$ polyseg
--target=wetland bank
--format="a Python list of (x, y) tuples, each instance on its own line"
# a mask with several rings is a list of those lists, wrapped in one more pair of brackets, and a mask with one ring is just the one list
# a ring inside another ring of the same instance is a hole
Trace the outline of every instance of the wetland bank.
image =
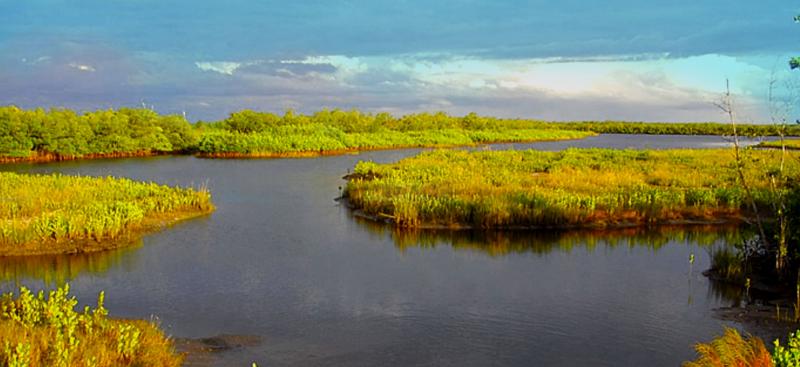
[[(323, 365), (489, 364), (526, 365), (535, 359), (543, 364), (636, 365), (676, 365), (693, 358), (692, 343), (719, 335), (723, 325), (742, 325), (717, 319), (715, 309), (732, 305), (739, 300), (720, 289), (700, 273), (710, 267), (709, 247), (724, 246), (732, 237), (725, 233), (645, 235), (625, 232), (612, 237), (575, 233), (563, 236), (518, 232), (512, 236), (486, 237), (459, 232), (432, 240), (424, 237), (399, 237), (388, 230), (352, 218), (350, 211), (334, 201), (346, 183), (341, 177), (362, 161), (393, 163), (420, 153), (420, 149), (363, 152), (358, 155), (329, 156), (310, 159), (212, 160), (183, 156), (3, 165), (0, 169), (20, 173), (55, 173), (99, 177), (114, 176), (187, 188), (205, 181), (217, 209), (212, 215), (186, 221), (169, 229), (145, 236), (140, 247), (103, 253), (42, 258), (35, 267), (50, 268), (50, 272), (30, 270), (35, 265), (0, 262), (4, 274), (3, 291), (15, 291), (20, 283), (34, 289), (51, 288), (53, 279), (70, 281), (71, 290), (81, 301), (95, 299), (100, 289), (107, 292), (106, 306), (114, 317), (149, 319), (154, 314), (167, 334), (177, 338), (203, 338), (221, 334), (258, 336), (260, 342), (218, 354), (211, 365)], [(720, 137), (598, 135), (575, 141), (515, 144), (516, 149), (562, 150), (571, 146), (692, 148), (726, 145)]]

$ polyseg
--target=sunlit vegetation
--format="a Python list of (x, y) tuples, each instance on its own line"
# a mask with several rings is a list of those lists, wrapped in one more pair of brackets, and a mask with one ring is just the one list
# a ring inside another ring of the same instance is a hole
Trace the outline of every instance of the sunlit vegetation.
[(138, 156), (185, 151), (189, 150), (196, 145), (196, 133), (188, 122), (181, 116), (171, 115), (163, 116), (147, 109), (137, 109), (101, 110), (81, 114), (67, 109), (36, 110), (23, 110), (13, 106), (0, 107), (0, 161), (22, 161), (29, 160), (38, 161), (104, 157)]
[(153, 183), (141, 183), (119, 178), (98, 178), (55, 175), (22, 175), (11, 173), (0, 173), (0, 255), (27, 255), (47, 253), (84, 252), (104, 249), (130, 243), (131, 235), (183, 219), (210, 212), (214, 208), (206, 189), (173, 188)]
[[(305, 156), (342, 153), (349, 151), (413, 147), (463, 146), (497, 142), (525, 142), (580, 138), (599, 133), (643, 134), (730, 135), (732, 131), (729, 125), (717, 123), (654, 123), (632, 122), (552, 122), (524, 119), (502, 119), (469, 114), (465, 116), (451, 116), (441, 112), (412, 114), (396, 117), (386, 113), (364, 113), (359, 111), (325, 110), (306, 115), (288, 111), (282, 115), (246, 110), (233, 113), (227, 118), (218, 122), (190, 124), (184, 117), (176, 115), (160, 115), (149, 109), (126, 108), (79, 113), (65, 109), (43, 109), (25, 110), (12, 106), (0, 107), (0, 162), (63, 160), (67, 159), (142, 156), (157, 154), (172, 154), (197, 153), (206, 157), (262, 157)], [(771, 125), (738, 125), (739, 134), (765, 136), (778, 134), (778, 128)], [(800, 127), (788, 126), (784, 132), (788, 135), (800, 135)]]
[[(554, 122), (544, 123), (544, 126), (556, 126), (567, 129), (612, 134), (639, 134), (662, 135), (733, 135), (733, 129), (730, 124), (709, 122), (705, 123), (672, 123), (605, 121), (600, 122), (592, 121), (584, 122)], [(737, 133), (741, 136), (778, 136), (783, 129), (784, 134), (790, 136), (800, 136), (800, 126), (782, 126), (767, 124), (737, 124)]]
[(112, 319), (108, 317), (108, 311), (104, 306), (104, 294), (100, 293), (95, 309), (87, 306), (80, 312), (75, 311), (78, 301), (69, 294), (69, 285), (47, 293), (34, 294), (23, 286), (17, 296), (11, 293), (3, 295), (0, 303), (0, 365), (12, 367), (60, 367), (75, 366), (79, 367), (130, 366), (179, 366), (183, 358), (174, 351), (173, 344), (154, 323), (145, 321)]
[(774, 148), (782, 148), (784, 147), (788, 149), (796, 150), (800, 149), (800, 139), (787, 139), (782, 142), (780, 141), (768, 141), (759, 143), (757, 147)]
[(773, 361), (772, 356), (765, 346), (762, 340), (753, 336), (742, 337), (734, 328), (726, 328), (723, 335), (716, 338), (708, 343), (699, 343), (695, 345), (695, 349), (699, 357), (694, 361), (684, 363), (683, 367), (729, 367), (733, 366), (750, 367), (771, 367), (776, 365)]
[(683, 367), (728, 367), (732, 366), (751, 367), (800, 367), (800, 330), (789, 334), (786, 345), (782, 345), (780, 340), (775, 340), (773, 353), (769, 352), (760, 338), (750, 335), (742, 337), (737, 330), (731, 328), (725, 328), (723, 335), (715, 338), (708, 343), (699, 343), (694, 346), (698, 356), (696, 360), (684, 363)]
[(786, 345), (782, 345), (779, 340), (775, 340), (774, 345), (775, 347), (773, 353), (773, 361), (776, 367), (800, 367), (800, 331), (795, 331), (788, 336)]
[(523, 142), (582, 138), (594, 133), (552, 128), (541, 128), (537, 122), (529, 124), (482, 117), (472, 114), (462, 117), (452, 117), (443, 113), (407, 115), (397, 119), (388, 114), (367, 114), (356, 111), (324, 110), (310, 115), (297, 115), (289, 111), (281, 117), (275, 114), (244, 111), (232, 114), (229, 118), (220, 122), (201, 126), (202, 134), (196, 150), (202, 155), (209, 157), (272, 157), (318, 155), (360, 150), (418, 147), (464, 146), (496, 142)]
[[(570, 149), (561, 152), (521, 151), (485, 151), (473, 152), (444, 150), (429, 152), (391, 164), (358, 163), (346, 186), (345, 195), (352, 206), (371, 217), (390, 221), (401, 227), (473, 227), (478, 228), (513, 227), (607, 227), (695, 222), (735, 221), (748, 214), (744, 191), (738, 183), (732, 153), (728, 150), (685, 150), (651, 151), (599, 149)], [(770, 181), (760, 168), (774, 169), (780, 162), (780, 151), (753, 151), (748, 156), (760, 166), (748, 165), (745, 172), (755, 200), (765, 208), (771, 197)], [(800, 162), (787, 160), (785, 170), (796, 177), (800, 170)]]

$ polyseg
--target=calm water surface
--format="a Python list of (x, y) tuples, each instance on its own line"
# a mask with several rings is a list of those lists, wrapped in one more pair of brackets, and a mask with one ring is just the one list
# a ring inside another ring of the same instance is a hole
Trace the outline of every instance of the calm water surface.
[[(356, 219), (334, 201), (345, 176), (358, 160), (389, 162), (414, 154), (420, 150), (402, 150), (309, 159), (211, 160), (188, 157), (166, 157), (0, 166), (18, 172), (121, 176), (173, 185), (208, 185), (218, 209), (213, 215), (185, 222), (146, 237), (133, 247), (101, 254), (0, 260), (1, 290), (14, 290), (19, 284), (41, 289), (67, 280), (80, 300), (91, 301), (104, 289), (112, 316), (139, 318), (157, 317), (168, 333), (176, 337), (200, 337), (229, 334), (260, 336), (262, 343), (222, 354), (216, 364), (246, 366), (318, 365), (376, 366), (385, 365), (621, 366), (625, 365), (674, 366), (693, 357), (692, 344), (721, 332), (723, 323), (714, 317), (713, 309), (731, 303), (699, 273), (708, 268), (708, 245), (725, 243), (720, 234), (677, 232), (671, 233), (457, 233), (399, 232)], [(604, 135), (578, 141), (512, 145), (516, 148), (561, 149), (571, 146), (633, 147), (637, 148), (712, 147), (726, 144), (718, 137), (691, 137)], [(692, 269), (687, 261), (692, 252), (698, 257)]]

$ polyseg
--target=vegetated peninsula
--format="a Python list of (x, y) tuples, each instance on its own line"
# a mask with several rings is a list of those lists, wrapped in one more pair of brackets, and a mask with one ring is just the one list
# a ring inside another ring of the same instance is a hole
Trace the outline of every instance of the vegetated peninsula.
[(583, 138), (595, 134), (591, 132), (537, 127), (532, 124), (485, 118), (473, 114), (462, 117), (452, 117), (442, 113), (408, 115), (398, 119), (386, 114), (371, 115), (353, 111), (322, 111), (309, 116), (286, 114), (282, 117), (272, 114), (245, 111), (233, 114), (230, 118), (206, 128), (199, 140), (197, 151), (201, 156), (221, 158), (236, 157), (278, 157), (309, 156), (365, 150), (419, 147), (441, 147), (464, 146), (501, 142), (527, 142)]
[[(599, 133), (709, 135), (732, 135), (731, 125), (716, 123), (682, 123), (606, 122), (553, 122), (525, 119), (503, 119), (470, 114), (458, 117), (439, 112), (411, 114), (398, 117), (385, 113), (372, 114), (358, 111), (324, 110), (309, 114), (296, 114), (290, 110), (282, 115), (246, 110), (235, 112), (222, 121), (190, 123), (181, 115), (161, 115), (149, 109), (126, 108), (79, 113), (68, 109), (40, 109), (26, 110), (12, 106), (0, 107), (0, 162), (45, 161), (77, 159), (146, 156), (161, 154), (195, 154), (210, 158), (312, 156), (366, 150), (414, 147), (444, 147), (506, 142), (525, 142), (581, 138)], [(738, 125), (738, 134), (763, 136), (778, 135), (780, 129), (773, 125)], [(789, 126), (783, 132), (787, 135), (800, 135), (800, 126)]]
[(791, 150), (800, 150), (800, 139), (786, 139), (782, 141), (765, 141), (758, 144), (757, 147), (764, 148), (781, 149), (785, 148)]
[[(665, 224), (731, 222), (752, 215), (747, 209), (746, 191), (737, 176), (733, 154), (730, 150), (677, 150), (655, 151), (596, 149), (569, 149), (563, 152), (519, 151), (439, 151), (427, 152), (392, 164), (358, 163), (346, 186), (345, 196), (352, 207), (370, 218), (387, 220), (401, 227), (546, 228), (596, 227), (600, 228)], [(746, 154), (754, 163), (746, 166), (744, 174), (758, 207), (769, 207), (772, 192), (769, 177), (762, 172), (777, 171), (781, 163), (781, 151), (753, 150)], [(799, 156), (793, 153), (783, 164), (789, 177), (800, 175)]]
[(86, 306), (81, 313), (74, 310), (79, 301), (69, 295), (69, 285), (45, 293), (34, 294), (22, 286), (18, 295), (7, 293), (0, 300), (0, 339), (5, 344), (0, 350), (0, 364), (7, 366), (43, 367), (48, 366), (86, 366), (105, 367), (128, 366), (151, 366), (176, 367), (182, 364), (183, 356), (175, 352), (173, 341), (166, 336), (154, 322), (139, 320), (125, 320), (109, 318), (108, 311), (104, 306), (104, 294), (100, 293), (96, 308)]
[(188, 218), (208, 213), (214, 209), (209, 192), (204, 189), (173, 188), (153, 183), (142, 183), (120, 178), (98, 178), (55, 175), (23, 175), (11, 173), (0, 173), (0, 256), (30, 255), (97, 251), (126, 245), (142, 233)]

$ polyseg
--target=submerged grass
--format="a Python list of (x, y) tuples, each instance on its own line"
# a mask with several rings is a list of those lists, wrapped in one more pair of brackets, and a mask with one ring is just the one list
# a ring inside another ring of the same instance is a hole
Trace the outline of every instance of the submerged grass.
[(153, 183), (142, 183), (120, 178), (98, 178), (55, 175), (22, 175), (11, 173), (0, 173), (0, 255), (26, 255), (50, 253), (83, 252), (106, 249), (130, 243), (131, 236), (143, 231), (187, 218), (210, 212), (214, 209), (209, 192), (204, 189), (173, 188)]
[(45, 294), (41, 292), (35, 294), (23, 287), (16, 297), (11, 293), (5, 294), (0, 301), (0, 365), (12, 367), (31, 367), (46, 366), (58, 367), (75, 366), (82, 367), (127, 366), (179, 366), (184, 358), (175, 352), (173, 344), (154, 323), (140, 320), (121, 320), (108, 318), (108, 312), (104, 307), (104, 294), (100, 293), (96, 308), (85, 307), (82, 313), (74, 311), (78, 301), (69, 295), (69, 285)]
[[(402, 227), (470, 227), (485, 228), (508, 227), (610, 227), (655, 224), (735, 220), (746, 214), (745, 193), (737, 181), (732, 153), (728, 150), (679, 150), (657, 151), (596, 149), (571, 149), (561, 152), (521, 151), (441, 151), (427, 152), (392, 164), (358, 163), (346, 187), (345, 194), (352, 206), (370, 216), (389, 220)], [(769, 169), (780, 164), (780, 151), (753, 151), (749, 158), (753, 161), (746, 173), (757, 203), (767, 203), (770, 197), (769, 179), (759, 172), (765, 166)], [(796, 177), (800, 171), (797, 160), (787, 161), (786, 169)]]

